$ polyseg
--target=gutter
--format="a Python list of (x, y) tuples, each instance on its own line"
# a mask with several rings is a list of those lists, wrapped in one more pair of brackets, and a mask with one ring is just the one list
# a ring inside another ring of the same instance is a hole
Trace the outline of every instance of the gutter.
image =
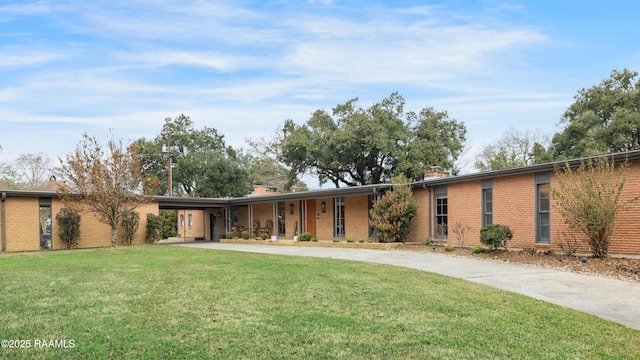
[(0, 224), (2, 229), (1, 233), (2, 251), (2, 252), (6, 252), (6, 221), (5, 208), (6, 192), (3, 192), (1, 196), (0, 215)]

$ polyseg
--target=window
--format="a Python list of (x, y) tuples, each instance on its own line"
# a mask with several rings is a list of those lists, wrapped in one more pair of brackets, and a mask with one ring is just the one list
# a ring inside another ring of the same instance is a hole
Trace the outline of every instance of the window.
[(550, 244), (550, 175), (546, 172), (545, 174), (536, 174), (536, 214), (537, 212), (536, 221), (536, 243), (545, 244)]
[(493, 224), (493, 184), (492, 180), (483, 180), (482, 183), (482, 226), (484, 227)]
[(345, 202), (344, 197), (335, 197), (334, 200), (334, 237), (341, 238), (345, 237)]
[(51, 202), (51, 198), (39, 198), (39, 236), (40, 250), (52, 250), (52, 217)]
[(184, 214), (181, 214), (180, 217), (180, 227), (183, 228), (185, 227), (185, 223)]
[(188, 216), (188, 227), (191, 228), (193, 227), (193, 216), (194, 215), (190, 214)]
[(278, 236), (284, 236), (286, 235), (286, 231), (285, 202), (278, 202), (277, 205), (277, 216), (278, 222), (277, 226)]
[(448, 209), (447, 192), (447, 188), (445, 184), (444, 186), (440, 186), (434, 187), (435, 207), (435, 235), (436, 239), (448, 239)]

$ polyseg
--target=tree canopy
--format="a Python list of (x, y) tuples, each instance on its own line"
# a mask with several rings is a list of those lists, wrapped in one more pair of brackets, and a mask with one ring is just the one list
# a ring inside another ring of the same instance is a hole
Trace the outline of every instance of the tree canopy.
[(301, 126), (297, 125), (291, 120), (286, 120), (282, 130), (283, 134), (281, 159), (290, 169), (291, 178), (307, 172), (317, 175), (321, 184), (329, 182), (338, 187), (342, 184), (353, 186), (386, 182), (396, 175), (402, 175), (411, 179), (421, 179), (425, 169), (437, 164), (443, 168), (453, 168), (455, 161), (463, 149), (466, 133), (464, 124), (449, 118), (446, 112), (427, 107), (418, 113), (404, 111), (405, 99), (400, 95), (393, 93), (388, 97), (366, 109), (356, 107), (357, 97), (342, 104), (337, 105), (330, 114), (324, 110), (316, 110), (307, 122)]
[(192, 120), (187, 116), (181, 115), (174, 118), (166, 118), (161, 133), (153, 140), (139, 139), (136, 143), (140, 145), (141, 149), (140, 155), (145, 173), (149, 176), (157, 177), (161, 185), (156, 194), (163, 194), (168, 192), (168, 157), (170, 153), (172, 166), (172, 193), (185, 196), (205, 197), (244, 196), (252, 191), (251, 177), (248, 168), (248, 158), (240, 152), (225, 144), (223, 135), (219, 134), (216, 129), (207, 127), (200, 130), (195, 129)]
[(283, 133), (279, 128), (275, 133), (270, 136), (264, 136), (257, 139), (245, 139), (250, 148), (251, 156), (251, 171), (254, 184), (276, 187), (282, 192), (300, 191), (304, 191), (308, 190), (307, 185), (296, 176), (289, 177), (291, 170), (282, 160), (282, 149)]
[(587, 89), (581, 89), (575, 97), (575, 101), (564, 114), (561, 121), (565, 126), (563, 130), (555, 134), (552, 141), (554, 158), (566, 159), (640, 149), (640, 80), (637, 79), (638, 73), (625, 69), (621, 71), (614, 70), (609, 78), (604, 80), (600, 84)]
[(493, 143), (483, 147), (480, 153), (476, 156), (475, 167), (481, 171), (490, 171), (529, 165), (552, 161), (551, 155), (548, 150), (549, 144), (548, 136), (538, 131), (524, 130), (519, 130), (512, 128), (504, 133), (500, 139)]

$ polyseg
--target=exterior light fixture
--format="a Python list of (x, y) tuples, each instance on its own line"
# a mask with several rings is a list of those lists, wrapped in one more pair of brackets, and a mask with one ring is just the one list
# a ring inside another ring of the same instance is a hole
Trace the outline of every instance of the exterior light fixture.
[(323, 201), (321, 204), (321, 212), (324, 213), (326, 212), (326, 203)]

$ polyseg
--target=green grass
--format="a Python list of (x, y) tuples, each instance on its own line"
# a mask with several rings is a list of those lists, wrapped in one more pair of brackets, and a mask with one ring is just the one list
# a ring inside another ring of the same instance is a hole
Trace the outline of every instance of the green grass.
[(479, 359), (571, 359), (640, 358), (640, 332), (598, 318), (518, 295), (451, 278), (403, 268), (337, 260), (301, 258), (159, 246), (139, 246), (129, 248), (64, 251), (0, 255), (0, 339), (73, 339), (76, 347), (69, 349), (0, 349), (0, 358), (49, 359), (89, 358), (184, 359), (226, 358), (311, 359)]

